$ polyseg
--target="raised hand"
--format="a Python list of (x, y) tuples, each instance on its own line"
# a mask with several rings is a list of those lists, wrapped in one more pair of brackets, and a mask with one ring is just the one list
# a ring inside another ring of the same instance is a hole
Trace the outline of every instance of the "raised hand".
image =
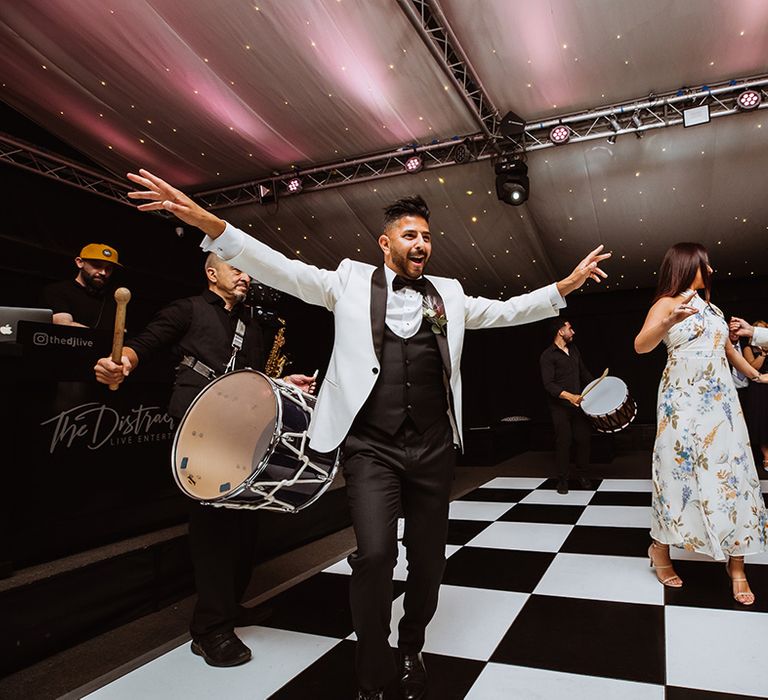
[(670, 327), (699, 312), (698, 309), (685, 303), (681, 303), (674, 307), (667, 317), (667, 325)]
[(178, 218), (184, 222), (200, 229), (210, 237), (215, 238), (223, 232), (226, 226), (225, 222), (196, 204), (191, 198), (165, 181), (146, 170), (141, 169), (138, 174), (128, 173), (127, 178), (146, 189), (129, 192), (127, 197), (138, 200), (149, 200), (149, 202), (137, 205), (140, 211), (152, 211), (164, 209), (172, 213)]
[(753, 335), (754, 329), (749, 323), (742, 319), (737, 317), (731, 317), (729, 325), (729, 331), (730, 333), (739, 337), (750, 337)]
[(570, 275), (557, 283), (557, 288), (560, 294), (564, 296), (578, 289), (589, 279), (599, 282), (608, 276), (599, 266), (602, 261), (611, 257), (611, 253), (602, 253), (604, 246), (600, 245), (586, 256), (576, 267)]

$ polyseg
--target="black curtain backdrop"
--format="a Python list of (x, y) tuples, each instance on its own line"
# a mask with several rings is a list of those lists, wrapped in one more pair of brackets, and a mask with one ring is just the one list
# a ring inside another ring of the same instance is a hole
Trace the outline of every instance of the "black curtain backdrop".
[[(130, 287), (133, 297), (128, 309), (128, 333), (139, 331), (157, 310), (173, 299), (199, 292), (204, 287), (203, 254), (199, 249), (200, 233), (187, 228), (181, 237), (175, 233), (178, 221), (140, 213), (129, 207), (7, 165), (0, 165), (5, 204), (0, 230), (0, 305), (36, 306), (41, 287), (50, 282), (76, 276), (73, 259), (85, 242), (106, 242), (116, 247), (126, 267), (117, 274), (116, 284)], [(547, 322), (513, 328), (467, 332), (463, 360), (465, 432), (474, 427), (494, 426), (502, 417), (525, 414), (536, 423), (550, 422), (539, 374), (538, 357), (551, 340)], [(609, 367), (610, 373), (626, 381), (638, 405), (637, 423), (654, 423), (657, 385), (666, 359), (663, 347), (646, 356), (635, 355), (632, 344), (650, 304), (653, 289), (600, 292), (592, 284), (585, 292), (572, 295), (565, 313), (576, 329), (576, 342), (594, 375)], [(323, 377), (333, 344), (333, 326), (331, 313), (283, 295), (275, 310), (286, 320), (287, 373), (298, 372), (310, 374), (317, 368)], [(715, 278), (712, 300), (728, 315), (735, 314), (751, 320), (768, 317), (768, 287), (765, 277), (726, 281)], [(171, 363), (160, 357), (157, 365), (163, 364), (169, 386), (172, 378)], [(163, 456), (156, 468), (167, 471), (167, 456)], [(136, 524), (136, 532), (145, 531), (148, 524)]]
[[(42, 285), (76, 275), (73, 260), (81, 245), (94, 240), (115, 245), (126, 267), (117, 273), (116, 284), (130, 287), (133, 295), (128, 311), (128, 332), (140, 330), (154, 312), (173, 299), (199, 292), (204, 286), (199, 233), (186, 227), (183, 237), (175, 235), (176, 221), (143, 214), (124, 206), (31, 173), (2, 165), (0, 169), (8, 203), (0, 227), (0, 305), (35, 306)], [(546, 322), (521, 327), (467, 332), (462, 368), (464, 387), (465, 427), (489, 425), (508, 415), (524, 415), (546, 423), (548, 415), (538, 369), (538, 357), (551, 340)], [(632, 342), (643, 322), (653, 295), (652, 289), (603, 292), (591, 283), (585, 292), (572, 295), (565, 313), (576, 330), (575, 341), (594, 375), (609, 367), (611, 374), (624, 379), (638, 404), (638, 422), (652, 423), (655, 419), (656, 391), (665, 360), (663, 346), (644, 356), (635, 354)], [(290, 358), (286, 371), (311, 373), (319, 367), (322, 377), (330, 355), (333, 339), (332, 314), (284, 295), (275, 308), (287, 322), (285, 350)], [(768, 279), (760, 277), (724, 281), (714, 277), (713, 300), (727, 315), (735, 314), (751, 320), (768, 317)]]
[[(539, 371), (539, 355), (552, 340), (547, 322), (540, 323), (514, 328), (469, 332), (464, 347), (462, 373), (465, 389), (465, 428), (492, 424), (504, 416), (525, 415), (538, 422), (550, 422)], [(639, 355), (633, 351), (634, 338), (642, 326), (654, 294), (654, 289), (592, 292), (594, 285), (590, 285), (587, 292), (572, 294), (562, 315), (570, 320), (576, 332), (574, 340), (590, 370), (596, 377), (608, 366), (611, 375), (624, 379), (638, 406), (637, 423), (654, 423), (658, 385), (666, 360), (666, 352), (663, 344), (649, 354)], [(758, 277), (723, 282), (715, 277), (711, 301), (721, 308), (727, 318), (734, 314), (750, 321), (768, 317), (768, 280)]]

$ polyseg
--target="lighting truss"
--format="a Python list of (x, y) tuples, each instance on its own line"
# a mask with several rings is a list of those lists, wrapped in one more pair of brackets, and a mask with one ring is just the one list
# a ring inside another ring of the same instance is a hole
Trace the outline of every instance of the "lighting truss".
[(398, 0), (399, 5), (421, 37), (425, 44), (456, 89), (485, 135), (489, 137), (499, 137), (499, 112), (490, 99), (437, 2), (433, 0)]
[[(689, 89), (683, 89), (635, 101), (610, 105), (593, 110), (554, 117), (545, 121), (528, 123), (524, 133), (515, 144), (516, 149), (529, 152), (556, 146), (549, 138), (550, 130), (558, 124), (568, 125), (571, 131), (570, 144), (628, 134), (638, 135), (651, 130), (683, 125), (683, 110), (708, 104), (711, 119), (739, 114), (736, 98), (747, 88), (758, 91), (763, 99), (758, 109), (768, 108), (768, 74), (752, 78), (735, 80)], [(617, 131), (612, 122), (617, 122), (620, 127)]]
[[(768, 75), (730, 81), (692, 89), (684, 89), (629, 102), (612, 104), (595, 109), (553, 117), (544, 121), (528, 123), (520, 139), (516, 141), (498, 138), (490, 138), (481, 132), (445, 142), (368, 155), (301, 171), (304, 193), (405, 174), (404, 163), (415, 151), (424, 159), (424, 170), (456, 165), (455, 150), (468, 139), (477, 151), (474, 160), (486, 160), (497, 156), (502, 152), (528, 152), (552, 147), (565, 148), (575, 143), (644, 132), (683, 124), (683, 111), (696, 106), (709, 105), (712, 119), (739, 114), (736, 104), (737, 96), (746, 88), (759, 91), (763, 99), (758, 109), (768, 108)], [(216, 209), (250, 203), (267, 203), (274, 200), (261, 200), (259, 185), (275, 190), (278, 185), (294, 176), (295, 172), (288, 171), (268, 178), (196, 194), (205, 206)], [(549, 138), (550, 129), (561, 124), (571, 129), (568, 144), (555, 144)], [(621, 127), (617, 132), (611, 123), (614, 119)], [(295, 196), (285, 192), (280, 196)]]
[(106, 173), (92, 169), (6, 134), (0, 132), (0, 161), (44, 176), (114, 201), (134, 207), (135, 206), (127, 197), (129, 186)]
[[(468, 139), (476, 144), (477, 152), (476, 159), (490, 158), (496, 146), (495, 140), (488, 139), (480, 133), (444, 142), (415, 147), (408, 147), (401, 150), (373, 154), (324, 166), (301, 170), (302, 194), (352, 184), (406, 174), (405, 162), (415, 154), (421, 155), (423, 163), (422, 171), (455, 165), (456, 149), (466, 145)], [(281, 184), (294, 177), (290, 171), (280, 175), (219, 189), (196, 193), (195, 198), (209, 209), (213, 210), (250, 203), (274, 203), (273, 192), (280, 192), (279, 197), (297, 196), (288, 192)], [(260, 186), (268, 188), (271, 193), (266, 197), (261, 197)]]

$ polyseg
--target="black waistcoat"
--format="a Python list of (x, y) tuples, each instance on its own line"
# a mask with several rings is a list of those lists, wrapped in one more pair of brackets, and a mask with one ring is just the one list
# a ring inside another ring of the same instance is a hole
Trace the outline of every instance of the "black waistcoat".
[(443, 378), (443, 365), (435, 334), (428, 322), (423, 321), (419, 331), (409, 339), (402, 339), (385, 326), (381, 352), (379, 376), (369, 397), (355, 420), (355, 427), (363, 428), (368, 424), (393, 436), (406, 419), (410, 417), (419, 432), (423, 432), (437, 420), (446, 417), (448, 408), (446, 389)]

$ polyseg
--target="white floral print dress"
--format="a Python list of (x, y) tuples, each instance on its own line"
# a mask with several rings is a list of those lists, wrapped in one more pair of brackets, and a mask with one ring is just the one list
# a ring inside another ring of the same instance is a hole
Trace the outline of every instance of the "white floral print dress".
[(688, 303), (696, 307), (700, 312), (671, 327), (664, 339), (669, 355), (659, 388), (657, 410), (657, 432), (652, 460), (653, 491), (651, 536), (659, 542), (706, 554), (717, 560), (765, 551), (768, 547), (768, 516), (761, 492), (744, 419), (725, 352), (729, 329), (721, 311), (695, 294)]

